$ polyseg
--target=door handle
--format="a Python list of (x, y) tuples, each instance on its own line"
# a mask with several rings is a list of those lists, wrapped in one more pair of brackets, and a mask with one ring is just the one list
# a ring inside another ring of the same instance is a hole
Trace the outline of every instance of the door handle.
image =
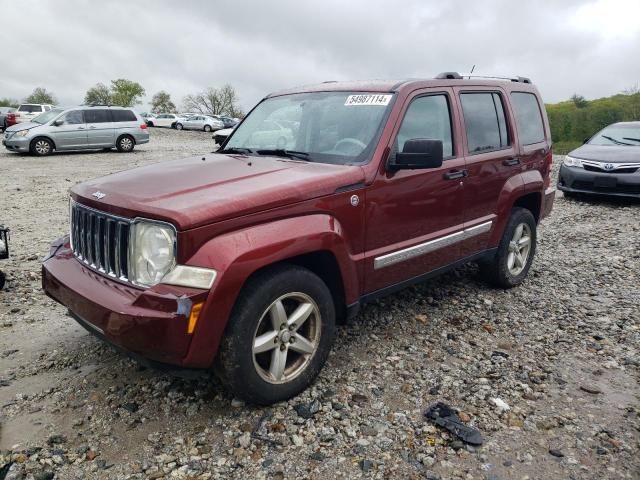
[(96, 127), (95, 126), (91, 126), (88, 128), (92, 129), (96, 129)]
[(78, 130), (84, 130), (84, 127), (77, 127)]
[(448, 180), (450, 180), (462, 178), (466, 177), (468, 175), (468, 171), (466, 170), (454, 170), (444, 174), (444, 178)]
[(514, 166), (520, 164), (520, 162), (519, 158), (515, 157), (513, 158), (507, 159), (502, 162), (504, 166)]

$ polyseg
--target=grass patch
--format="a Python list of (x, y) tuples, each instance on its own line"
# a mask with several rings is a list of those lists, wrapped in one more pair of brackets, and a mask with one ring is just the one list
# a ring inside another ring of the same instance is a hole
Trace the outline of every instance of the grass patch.
[(576, 141), (562, 141), (558, 142), (553, 142), (553, 154), (565, 155), (582, 145), (582, 142)]

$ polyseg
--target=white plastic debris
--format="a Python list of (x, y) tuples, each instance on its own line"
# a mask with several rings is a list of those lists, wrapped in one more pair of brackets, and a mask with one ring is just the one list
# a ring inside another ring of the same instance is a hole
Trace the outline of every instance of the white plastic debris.
[(509, 410), (510, 410), (510, 406), (500, 398), (492, 398), (490, 401), (495, 405), (499, 413), (505, 412)]

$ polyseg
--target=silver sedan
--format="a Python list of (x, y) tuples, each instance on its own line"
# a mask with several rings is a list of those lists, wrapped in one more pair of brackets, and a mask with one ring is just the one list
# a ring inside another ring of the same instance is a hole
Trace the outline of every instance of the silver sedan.
[(195, 115), (179, 121), (176, 124), (176, 129), (180, 130), (184, 129), (201, 130), (208, 132), (215, 131), (224, 128), (224, 125), (222, 121), (216, 118), (204, 115)]

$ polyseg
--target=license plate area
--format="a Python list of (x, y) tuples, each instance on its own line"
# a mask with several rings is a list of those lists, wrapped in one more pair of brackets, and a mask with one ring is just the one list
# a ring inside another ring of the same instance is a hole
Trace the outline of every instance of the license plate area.
[(593, 182), (595, 187), (604, 188), (615, 188), (617, 185), (617, 180), (616, 178), (608, 177), (595, 177)]

